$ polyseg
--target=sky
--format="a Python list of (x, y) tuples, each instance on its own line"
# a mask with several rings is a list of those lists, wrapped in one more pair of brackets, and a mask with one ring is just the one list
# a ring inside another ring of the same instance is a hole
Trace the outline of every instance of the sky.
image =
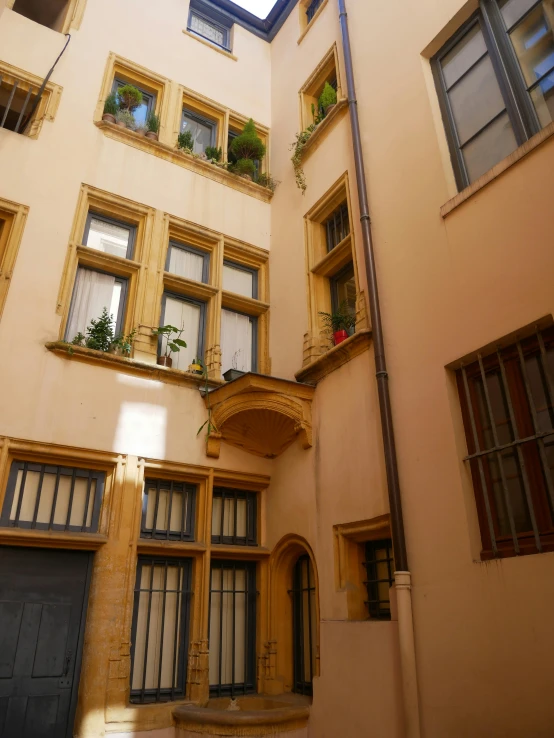
[(249, 11), (259, 17), (265, 19), (274, 5), (275, 5), (276, 0), (232, 0), (238, 5)]

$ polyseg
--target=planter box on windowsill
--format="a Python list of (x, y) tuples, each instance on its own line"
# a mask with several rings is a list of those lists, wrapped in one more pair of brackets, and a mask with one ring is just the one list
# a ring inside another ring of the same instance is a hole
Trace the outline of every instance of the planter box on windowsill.
[(348, 108), (348, 102), (346, 98), (341, 98), (329, 113), (312, 133), (302, 150), (302, 160), (310, 155), (319, 145), (330, 131), (334, 124)]
[[(154, 363), (150, 364), (146, 362), (74, 345), (61, 341), (45, 343), (46, 349), (65, 359), (94, 364), (119, 371), (144, 377), (170, 384), (197, 386), (205, 384), (205, 380), (202, 376), (177, 369), (163, 367)], [(226, 383), (222, 380), (214, 380), (210, 379), (207, 384), (212, 387), (216, 387)]]
[(333, 347), (304, 367), (295, 374), (297, 381), (312, 384), (316, 384), (326, 376), (368, 349), (370, 345), (372, 334), (371, 330), (360, 330), (349, 337), (341, 343)]
[(193, 171), (208, 178), (268, 203), (272, 200), (273, 194), (270, 189), (231, 173), (207, 160), (199, 158), (161, 142), (138, 135), (135, 131), (99, 119), (95, 124), (106, 136), (149, 153)]

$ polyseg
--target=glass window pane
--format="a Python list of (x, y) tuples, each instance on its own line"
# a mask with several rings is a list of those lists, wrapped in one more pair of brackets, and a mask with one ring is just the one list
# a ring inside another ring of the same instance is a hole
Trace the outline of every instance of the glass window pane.
[(537, 112), (541, 126), (544, 127), (554, 120), (554, 71), (542, 80), (531, 92), (531, 98)]
[(212, 145), (213, 135), (215, 129), (215, 125), (208, 122), (201, 121), (184, 109), (183, 111), (181, 131), (191, 131), (193, 138), (193, 152), (199, 154), (204, 153), (206, 148)]
[(191, 12), (190, 23), (190, 29), (207, 39), (221, 46), (225, 46), (225, 33), (215, 25), (210, 23), (202, 17)]
[(353, 266), (333, 279), (333, 311), (338, 310), (345, 302), (349, 313), (355, 316), (356, 310), (356, 287)]
[(448, 94), (461, 146), (499, 113), (503, 110), (505, 106), (490, 58), (488, 56), (483, 59), (461, 80), (450, 90)]
[(190, 251), (170, 244), (169, 262), (168, 269), (170, 273), (200, 282), (203, 282), (203, 273), (204, 257)]
[(223, 308), (221, 318), (221, 328), (222, 374), (231, 368), (246, 372), (252, 371), (252, 349), (253, 329), (252, 320), (247, 316)]
[(253, 273), (224, 264), (223, 269), (223, 289), (238, 294), (248, 297), (254, 297), (253, 291), (254, 283), (254, 277)]
[[(554, 0), (542, 3), (521, 22), (510, 34), (510, 38), (520, 63), (525, 80), (529, 86), (554, 68), (554, 39), (552, 29), (552, 19), (554, 15)], [(550, 90), (552, 83), (545, 88)], [(550, 13), (547, 12), (548, 5)]]
[(534, 5), (537, 0), (501, 0), (500, 5), (501, 12), (507, 28), (510, 29), (516, 21)]
[(156, 96), (147, 92), (136, 85), (119, 80), (115, 80), (113, 88), (116, 92), (121, 87), (127, 84), (131, 84), (138, 89), (139, 89), (143, 96), (143, 100), (141, 105), (133, 111), (133, 114), (137, 127), (141, 127), (146, 126), (146, 122), (149, 112), (155, 107), (154, 103), (155, 103)]
[[(181, 348), (180, 351), (172, 354), (173, 363), (173, 367), (186, 371), (194, 358), (197, 358), (199, 345), (199, 340), (201, 320), (201, 310), (200, 306), (181, 299), (166, 296), (164, 318), (164, 324), (173, 326), (183, 330), (181, 337), (187, 344), (187, 348)], [(165, 342), (162, 347), (165, 351)]]
[(507, 113), (505, 113), (495, 121), (463, 148), (463, 154), (470, 182), (474, 181), (517, 148), (517, 143)]
[(127, 257), (127, 252), (131, 236), (131, 229), (96, 217), (92, 217), (86, 238), (85, 246), (110, 254), (125, 258)]
[(72, 299), (71, 310), (66, 331), (66, 340), (71, 341), (80, 332), (84, 335), (92, 319), (97, 319), (101, 316), (104, 306), (113, 317), (114, 327), (117, 321), (121, 304), (122, 288), (121, 282), (117, 282), (114, 276), (105, 274), (81, 267), (78, 270)]
[(478, 24), (476, 24), (454, 47), (441, 61), (442, 70), (447, 88), (451, 87), (487, 50), (482, 32)]

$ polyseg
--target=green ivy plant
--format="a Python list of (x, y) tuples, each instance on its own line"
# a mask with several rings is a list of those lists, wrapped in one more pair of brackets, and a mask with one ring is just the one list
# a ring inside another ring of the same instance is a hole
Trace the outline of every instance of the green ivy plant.
[[(166, 338), (166, 348), (163, 356), (170, 357), (171, 353), (179, 353), (181, 348), (187, 348), (187, 344), (181, 337), (183, 331), (171, 325), (166, 325), (152, 330), (154, 336), (162, 337), (162, 348), (163, 346), (163, 338)], [(175, 337), (171, 337), (175, 334)]]
[(259, 173), (256, 179), (256, 182), (263, 187), (267, 188), (274, 193), (279, 183), (278, 181), (274, 179), (270, 173)]
[(302, 162), (302, 158), (303, 150), (306, 144), (313, 132), (316, 128), (316, 124), (311, 124), (309, 127), (300, 133), (296, 134), (296, 139), (289, 149), (293, 151), (291, 159), (294, 170), (296, 183), (298, 187), (302, 192), (303, 195), (307, 188)]

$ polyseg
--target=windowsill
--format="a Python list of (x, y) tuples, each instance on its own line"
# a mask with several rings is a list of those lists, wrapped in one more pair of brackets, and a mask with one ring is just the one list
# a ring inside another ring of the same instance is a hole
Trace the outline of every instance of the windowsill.
[(331, 277), (342, 268), (350, 261), (352, 261), (351, 233), (336, 246), (312, 267), (311, 271), (315, 274), (325, 277)]
[(208, 549), (205, 544), (194, 541), (181, 541), (161, 539), (150, 539), (140, 538), (137, 543), (137, 552), (145, 554), (154, 554), (161, 551), (166, 552), (170, 550), (177, 552), (204, 552)]
[(183, 33), (188, 36), (217, 52), (230, 59), (234, 61), (238, 61), (238, 58), (229, 51), (219, 47), (212, 43), (208, 40), (201, 37), (195, 34), (187, 29), (183, 29)]
[(455, 209), (489, 184), (501, 175), (508, 169), (542, 144), (548, 139), (554, 135), (554, 122), (552, 122), (538, 133), (519, 147), (511, 154), (496, 165), (442, 206), (440, 210), (441, 217), (444, 218)]
[(304, 146), (302, 152), (302, 158), (305, 158), (317, 148), (328, 134), (338, 119), (346, 110), (348, 106), (348, 102), (346, 98), (342, 98), (337, 103), (333, 109), (315, 129)]
[(271, 554), (270, 550), (264, 547), (256, 546), (228, 545), (226, 544), (211, 544), (212, 558), (220, 558), (221, 556), (237, 558), (254, 558), (267, 557)]
[(328, 375), (342, 366), (357, 356), (369, 349), (372, 333), (370, 330), (361, 330), (350, 337), (337, 346), (333, 347), (295, 374), (297, 381), (313, 384), (316, 384)]
[(100, 120), (93, 122), (106, 136), (176, 164), (229, 187), (267, 203), (271, 201), (273, 194), (269, 189), (231, 173), (214, 164), (181, 151), (157, 140), (149, 139), (121, 126)]
[(298, 39), (297, 44), (300, 44), (314, 24), (326, 6), (329, 0), (324, 0), (316, 12), (313, 17), (304, 30)]
[[(83, 347), (75, 346), (62, 341), (45, 343), (46, 349), (65, 359), (78, 361), (113, 369), (159, 381), (168, 384), (187, 385), (196, 387), (205, 384), (205, 380), (202, 376), (176, 369), (163, 367), (156, 364), (139, 361), (133, 359)], [(210, 387), (218, 387), (226, 383), (222, 380), (209, 379), (208, 383)]]
[(20, 545), (31, 546), (35, 544), (39, 547), (97, 551), (109, 541), (105, 535), (90, 533), (79, 533), (17, 528), (9, 528), (0, 528), (0, 540), (5, 545)]

